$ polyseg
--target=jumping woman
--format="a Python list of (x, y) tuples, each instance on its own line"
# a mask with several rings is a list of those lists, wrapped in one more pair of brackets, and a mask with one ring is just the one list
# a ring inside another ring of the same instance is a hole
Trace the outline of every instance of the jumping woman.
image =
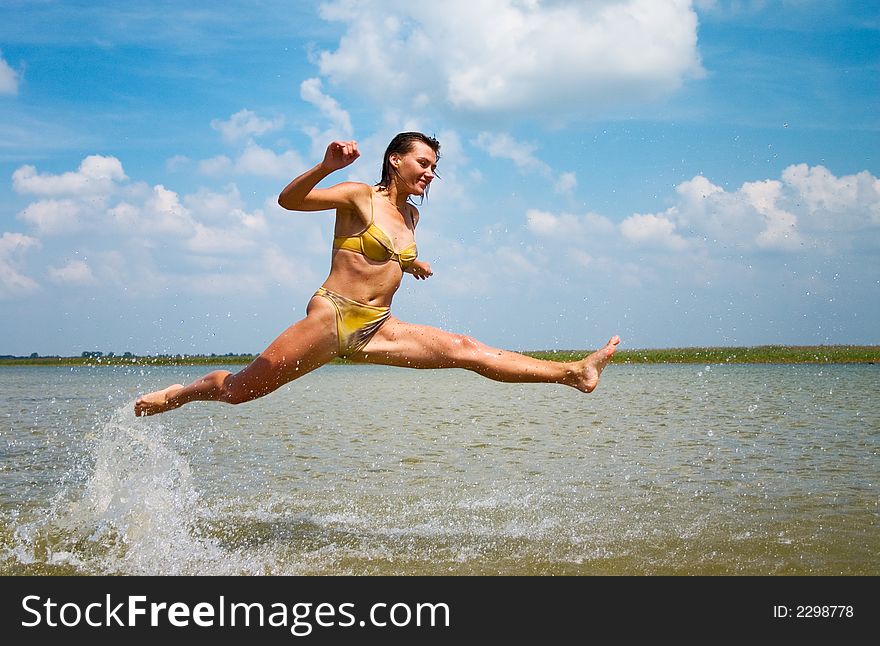
[(576, 362), (566, 363), (542, 360), (484, 345), (473, 338), (399, 320), (390, 313), (392, 300), (406, 272), (421, 281), (434, 275), (428, 263), (417, 259), (415, 235), (420, 213), (408, 198), (425, 195), (434, 176), (441, 146), (437, 140), (415, 131), (395, 135), (384, 154), (381, 181), (374, 186), (346, 181), (324, 189), (315, 186), (328, 175), (353, 163), (360, 155), (355, 141), (334, 141), (328, 146), (323, 161), (288, 183), (277, 200), (283, 208), (296, 211), (336, 210), (335, 229), (330, 274), (308, 303), (306, 317), (287, 328), (253, 362), (239, 372), (214, 371), (188, 385), (176, 384), (138, 398), (134, 408), (137, 416), (159, 414), (193, 401), (218, 401), (237, 404), (259, 398), (340, 356), (358, 362), (414, 368), (464, 368), (497, 381), (565, 384), (587, 393), (594, 390), (620, 339), (614, 335), (604, 347)]

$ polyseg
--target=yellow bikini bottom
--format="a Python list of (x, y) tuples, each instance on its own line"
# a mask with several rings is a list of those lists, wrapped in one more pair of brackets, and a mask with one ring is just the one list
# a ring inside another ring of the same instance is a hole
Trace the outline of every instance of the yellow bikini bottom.
[(325, 297), (336, 308), (336, 316), (339, 350), (339, 355), (344, 358), (348, 357), (364, 348), (372, 337), (390, 316), (390, 308), (373, 306), (363, 304), (321, 287), (316, 291), (315, 296)]

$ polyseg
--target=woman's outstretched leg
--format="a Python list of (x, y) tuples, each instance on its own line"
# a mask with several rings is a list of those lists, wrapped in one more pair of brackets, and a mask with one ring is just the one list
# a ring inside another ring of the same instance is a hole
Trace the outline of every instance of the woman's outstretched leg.
[(571, 386), (585, 392), (591, 392), (596, 388), (602, 371), (612, 358), (620, 341), (619, 337), (613, 336), (605, 346), (576, 362), (560, 362), (541, 360), (517, 353), (490, 347), (468, 336), (449, 333), (432, 327), (410, 324), (391, 317), (378, 331), (361, 353), (353, 358), (365, 362), (415, 368), (461, 368), (468, 369), (496, 381), (523, 383), (557, 383)]
[(330, 303), (322, 298), (313, 298), (308, 307), (306, 318), (289, 327), (262, 353), (249, 365), (237, 373), (226, 371), (214, 371), (186, 386), (176, 384), (141, 397), (136, 401), (134, 409), (137, 416), (153, 415), (176, 408), (193, 401), (219, 401), (232, 404), (242, 403), (264, 396), (285, 384), (325, 364), (338, 355), (338, 343), (336, 334), (335, 311)]

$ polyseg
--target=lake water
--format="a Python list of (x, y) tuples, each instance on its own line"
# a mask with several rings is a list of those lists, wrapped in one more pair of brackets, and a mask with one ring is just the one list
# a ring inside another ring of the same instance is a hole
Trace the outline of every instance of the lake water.
[(0, 369), (0, 574), (846, 574), (880, 574), (880, 406), (880, 367), (869, 365), (610, 365), (597, 391), (588, 396), (562, 386), (499, 384), (464, 371), (418, 371), (368, 366), (327, 366), (262, 399), (237, 407), (199, 402), (154, 418), (135, 418), (130, 408), (137, 394), (202, 375), (205, 367), (67, 368), (11, 367)]

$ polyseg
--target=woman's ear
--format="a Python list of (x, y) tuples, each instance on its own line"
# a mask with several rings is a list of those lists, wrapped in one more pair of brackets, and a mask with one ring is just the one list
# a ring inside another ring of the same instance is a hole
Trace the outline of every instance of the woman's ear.
[(399, 167), (400, 161), (400, 155), (397, 153), (393, 153), (389, 156), (389, 160), (395, 169)]

